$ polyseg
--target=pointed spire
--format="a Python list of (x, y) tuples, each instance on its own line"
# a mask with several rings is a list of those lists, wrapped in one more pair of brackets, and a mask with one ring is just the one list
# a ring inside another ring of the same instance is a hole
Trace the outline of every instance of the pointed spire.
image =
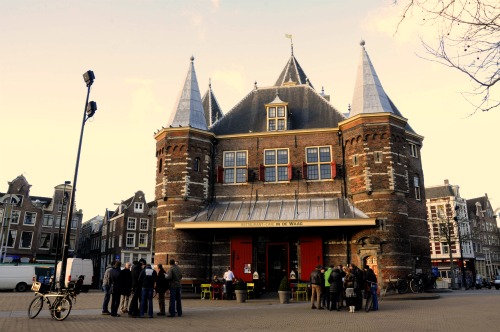
[[(289, 60), (282, 71), (275, 84), (275, 86), (285, 86), (307, 84), (314, 89), (313, 85), (307, 78), (307, 76), (304, 71), (299, 64), (295, 57), (293, 53), (293, 43), (291, 43), (291, 52), (292, 50), (291, 56)], [(291, 35), (287, 35), (287, 38), (291, 39)]]
[(171, 115), (169, 121), (169, 125), (172, 127), (191, 127), (206, 130), (208, 129), (201, 100), (200, 92), (194, 67), (194, 57), (191, 55), (191, 61), (184, 85), (179, 97), (175, 110)]
[(350, 117), (363, 113), (377, 113), (384, 112), (395, 113), (390, 101), (382, 86), (377, 74), (365, 49), (365, 42), (361, 41), (360, 45), (362, 46), (361, 57), (358, 69), (352, 104), (352, 108), (350, 112)]
[(209, 128), (219, 119), (223, 117), (223, 113), (213, 92), (212, 87), (211, 80), (209, 77), (209, 86), (208, 90), (204, 95), (202, 99), (202, 105), (203, 107), (205, 120)]

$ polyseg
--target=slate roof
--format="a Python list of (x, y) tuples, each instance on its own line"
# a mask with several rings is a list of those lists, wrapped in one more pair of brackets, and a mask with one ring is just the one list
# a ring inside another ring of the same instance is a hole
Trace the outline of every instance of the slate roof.
[(223, 117), (223, 113), (219, 104), (213, 92), (211, 81), (209, 87), (207, 91), (202, 98), (202, 102), (204, 113), (205, 118), (207, 126), (210, 127), (219, 119)]
[(207, 130), (207, 125), (201, 99), (200, 91), (198, 85), (196, 74), (194, 67), (194, 57), (191, 57), (191, 61), (184, 85), (178, 98), (176, 109), (171, 114), (168, 124), (172, 127), (190, 127)]
[(257, 202), (241, 201), (233, 201), (215, 202), (194, 216), (182, 221), (222, 221), (262, 221), (271, 220), (275, 221), (296, 220), (320, 220), (343, 219), (357, 219), (368, 218), (368, 216), (361, 211), (350, 204), (348, 200), (340, 198), (318, 198), (316, 199), (282, 200), (262, 200)]
[[(360, 61), (358, 67), (351, 108), (349, 116), (350, 118), (359, 114), (366, 114), (381, 113), (385, 112), (394, 114), (400, 117), (404, 117), (388, 96), (383, 88), (378, 76), (366, 50), (364, 40), (360, 43), (362, 47)], [(407, 123), (406, 130), (414, 133), (413, 129)]]
[(337, 128), (339, 123), (346, 118), (339, 112), (323, 97), (319, 94), (308, 84), (298, 85), (260, 88), (256, 88), (246, 96), (221, 119), (212, 126), (211, 131), (218, 135), (223, 135), (256, 132), (267, 132), (267, 117), (265, 105), (271, 103), (276, 97), (277, 91), (281, 100), (288, 103), (289, 113), (288, 130), (312, 129), (327, 128)]
[(309, 81), (307, 76), (302, 68), (294, 56), (292, 50), (292, 54), (290, 58), (276, 81), (275, 86), (280, 86), (288, 84), (286, 83), (294, 82), (298, 84), (309, 84), (313, 88), (314, 88), (311, 82)]
[(426, 199), (431, 199), (447, 197), (456, 196), (456, 194), (453, 189), (452, 186), (448, 185), (443, 185), (441, 186), (437, 186), (433, 187), (425, 188), (425, 195)]

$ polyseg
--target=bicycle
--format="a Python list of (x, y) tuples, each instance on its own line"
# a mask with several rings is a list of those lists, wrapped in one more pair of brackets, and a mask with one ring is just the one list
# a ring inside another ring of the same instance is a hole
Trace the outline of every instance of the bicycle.
[(424, 287), (423, 276), (419, 273), (415, 273), (417, 274), (410, 274), (408, 275), (410, 290), (414, 293), (419, 293), (424, 291)]
[(390, 276), (386, 285), (383, 291), (383, 292), (382, 296), (386, 296), (388, 291), (392, 291), (396, 292), (396, 291), (400, 294), (405, 294), (408, 290), (408, 283), (406, 279), (402, 279), (397, 276)]
[[(67, 318), (71, 311), (72, 307), (72, 299), (76, 301), (76, 297), (79, 292), (76, 282), (70, 282), (67, 288), (62, 289), (57, 292), (50, 292), (49, 290), (51, 286), (43, 284), (39, 282), (33, 282), (32, 289), (35, 293), (35, 297), (31, 302), (28, 309), (28, 317), (32, 319), (36, 318), (42, 309), (44, 302), (46, 302), (52, 318), (61, 321)], [(51, 303), (51, 297), (53, 300)]]

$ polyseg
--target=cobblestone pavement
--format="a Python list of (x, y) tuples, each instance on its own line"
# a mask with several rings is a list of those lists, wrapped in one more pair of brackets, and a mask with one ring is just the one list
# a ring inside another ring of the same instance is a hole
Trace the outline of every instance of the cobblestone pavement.
[[(389, 296), (381, 299), (379, 312), (362, 312), (350, 313), (346, 310), (340, 312), (323, 310), (312, 310), (309, 303), (304, 301), (280, 305), (277, 295), (268, 295), (258, 299), (252, 299), (245, 302), (201, 300), (187, 293), (183, 301), (183, 317), (168, 318), (156, 316), (152, 319), (136, 319), (126, 316), (118, 317), (102, 316), (100, 308), (103, 296), (102, 292), (94, 291), (79, 295), (68, 318), (61, 322), (52, 320), (46, 306), (37, 318), (29, 319), (27, 315), (28, 305), (33, 297), (33, 293), (0, 292), (0, 332), (21, 331), (69, 331), (76, 332), (121, 331), (141, 329), (164, 331), (172, 329), (178, 331), (267, 331), (327, 331), (339, 328), (343, 331), (482, 331), (496, 331), (500, 325), (500, 291), (493, 290), (455, 291), (436, 294), (410, 294)], [(155, 313), (158, 306), (155, 302)]]

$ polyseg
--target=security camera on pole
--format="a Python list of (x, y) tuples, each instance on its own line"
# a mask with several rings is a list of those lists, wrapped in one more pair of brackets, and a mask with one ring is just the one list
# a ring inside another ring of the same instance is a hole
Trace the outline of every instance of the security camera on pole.
[(64, 246), (62, 254), (62, 264), (59, 282), (60, 288), (64, 288), (66, 273), (67, 261), (69, 249), (70, 236), (72, 219), (75, 200), (75, 194), (77, 183), (78, 172), (82, 142), (85, 124), (87, 120), (93, 116), (98, 108), (94, 101), (89, 102), (90, 90), (95, 78), (93, 71), (90, 70), (83, 74), (83, 75), (87, 88), (87, 95), (84, 110), (78, 149), (73, 183), (72, 190), (68, 207), (68, 213), (66, 222), (66, 226), (64, 238)]

